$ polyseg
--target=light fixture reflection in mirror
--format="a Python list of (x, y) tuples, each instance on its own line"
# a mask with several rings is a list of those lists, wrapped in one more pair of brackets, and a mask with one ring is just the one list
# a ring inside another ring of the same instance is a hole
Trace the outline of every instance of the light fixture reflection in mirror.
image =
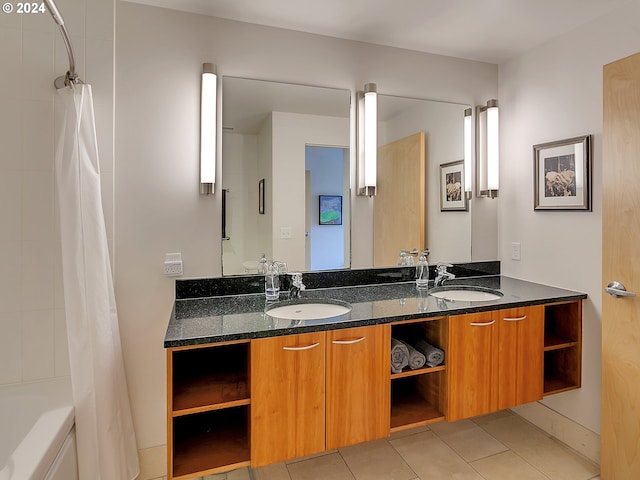
[(471, 107), (464, 110), (464, 163), (465, 193), (467, 196), (467, 200), (471, 198), (473, 189), (472, 184), (472, 111)]

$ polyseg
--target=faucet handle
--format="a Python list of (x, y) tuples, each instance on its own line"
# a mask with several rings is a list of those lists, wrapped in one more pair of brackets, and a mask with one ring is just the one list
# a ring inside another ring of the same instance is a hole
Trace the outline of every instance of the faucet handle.
[(446, 273), (448, 267), (453, 267), (453, 265), (448, 263), (437, 263), (436, 268), (439, 273)]
[(305, 290), (305, 286), (302, 281), (302, 273), (298, 272), (291, 272), (292, 285), (300, 289), (301, 290)]
[(287, 266), (286, 262), (273, 260), (272, 265), (277, 269), (277, 273), (280, 274), (286, 274), (287, 272)]

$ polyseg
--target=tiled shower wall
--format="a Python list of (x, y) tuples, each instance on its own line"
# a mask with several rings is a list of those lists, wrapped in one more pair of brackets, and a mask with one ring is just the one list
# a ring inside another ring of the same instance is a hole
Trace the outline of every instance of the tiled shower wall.
[[(0, 385), (35, 381), (69, 374), (56, 191), (54, 165), (55, 144), (59, 129), (55, 121), (60, 105), (52, 81), (68, 70), (68, 59), (59, 31), (48, 12), (26, 14), (0, 13)], [(81, 78), (93, 88), (102, 179), (102, 191), (109, 244), (113, 245), (113, 128), (114, 0), (59, 0), (57, 4), (70, 34), (76, 56), (77, 70)], [(14, 11), (18, 0), (5, 0), (14, 5)]]

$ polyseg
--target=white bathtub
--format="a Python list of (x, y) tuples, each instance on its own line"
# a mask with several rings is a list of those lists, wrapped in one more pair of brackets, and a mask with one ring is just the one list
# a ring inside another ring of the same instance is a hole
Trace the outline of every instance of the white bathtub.
[(27, 384), (0, 387), (0, 480), (74, 480), (78, 479), (73, 408), (69, 378), (60, 378)]

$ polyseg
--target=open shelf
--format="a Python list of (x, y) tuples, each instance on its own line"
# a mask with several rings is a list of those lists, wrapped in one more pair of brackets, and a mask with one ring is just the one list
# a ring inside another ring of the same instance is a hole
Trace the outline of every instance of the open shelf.
[(444, 420), (444, 415), (442, 411), (444, 400), (445, 369), (441, 370), (433, 375), (419, 375), (400, 378), (392, 381), (391, 388), (391, 419), (390, 423), (391, 431), (395, 431), (425, 425)]
[(562, 303), (546, 305), (545, 310), (544, 363), (544, 396), (581, 387), (581, 371), (582, 301), (571, 301)]
[[(438, 317), (435, 319), (422, 319), (400, 324), (393, 324), (391, 334), (392, 337), (412, 345), (412, 340), (417, 339), (423, 340), (427, 342), (431, 345), (444, 351), (447, 341), (448, 323), (446, 318)], [(392, 379), (437, 372), (445, 369), (444, 364), (433, 367), (425, 366), (419, 369), (413, 370), (406, 366), (401, 373), (391, 375)]]
[(577, 345), (577, 341), (573, 340), (569, 338), (554, 334), (550, 334), (545, 336), (544, 341), (544, 351), (548, 351), (560, 349), (570, 347)]
[(544, 354), (544, 395), (547, 395), (581, 387), (580, 348), (578, 344), (577, 346), (546, 351)]
[(577, 386), (571, 383), (565, 379), (557, 377), (545, 376), (544, 383), (544, 395), (548, 395), (552, 394), (559, 393), (577, 388)]
[[(444, 410), (446, 403), (446, 365), (442, 364), (435, 367), (425, 367), (413, 370), (406, 368), (401, 372), (390, 376), (391, 382), (391, 411), (390, 426), (391, 432), (429, 424), (444, 420)], [(448, 340), (448, 319), (443, 317), (432, 319), (423, 319), (392, 325), (392, 337), (411, 343), (411, 339), (421, 339), (438, 348), (445, 350)]]
[(227, 409), (179, 417), (174, 419), (173, 456), (173, 478), (193, 478), (218, 472), (230, 470), (230, 466), (239, 467), (249, 465), (250, 458), (248, 418), (248, 407), (244, 406)]
[(564, 303), (545, 305), (545, 350), (560, 348), (564, 346), (572, 346), (581, 339), (581, 302), (579, 301)]
[(435, 367), (428, 367), (426, 366), (419, 369), (412, 370), (408, 368), (406, 368), (400, 373), (395, 374), (391, 374), (391, 380), (419, 375), (430, 374), (446, 370), (446, 365), (440, 365)]
[(173, 415), (176, 416), (242, 405), (250, 404), (250, 394), (248, 378), (249, 343), (234, 344), (173, 352)]

